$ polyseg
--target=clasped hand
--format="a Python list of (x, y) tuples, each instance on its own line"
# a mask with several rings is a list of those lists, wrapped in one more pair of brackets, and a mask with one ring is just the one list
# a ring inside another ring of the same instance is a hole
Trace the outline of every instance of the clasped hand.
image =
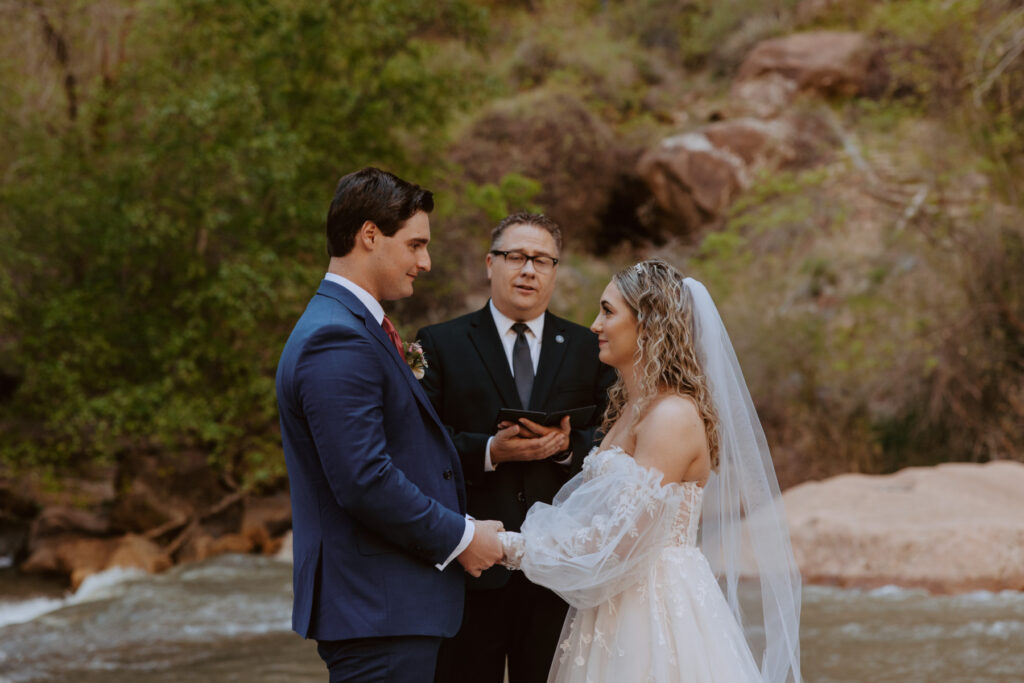
[(558, 426), (547, 427), (525, 418), (520, 419), (517, 423), (504, 422), (500, 423), (490, 447), (491, 462), (495, 464), (510, 461), (531, 461), (544, 459), (568, 450), (570, 443), (570, 418), (567, 414)]
[(474, 577), (479, 577), (483, 571), (504, 559), (504, 550), (501, 542), (497, 534), (505, 529), (500, 521), (490, 520), (472, 520), (475, 527), (473, 537), (469, 545), (457, 558), (465, 571)]

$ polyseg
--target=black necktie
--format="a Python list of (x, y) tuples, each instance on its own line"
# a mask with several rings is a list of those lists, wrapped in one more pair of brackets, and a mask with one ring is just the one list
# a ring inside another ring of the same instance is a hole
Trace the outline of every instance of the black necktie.
[(533, 364), (528, 342), (525, 333), (528, 328), (525, 323), (515, 323), (511, 329), (517, 333), (512, 352), (512, 360), (514, 379), (523, 409), (528, 409), (534, 378)]

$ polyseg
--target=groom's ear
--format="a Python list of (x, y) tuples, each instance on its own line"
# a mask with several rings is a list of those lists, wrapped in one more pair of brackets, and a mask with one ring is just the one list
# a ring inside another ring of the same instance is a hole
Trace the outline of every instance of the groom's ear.
[(367, 220), (361, 226), (356, 235), (356, 241), (362, 244), (363, 248), (369, 250), (373, 250), (382, 234), (379, 228), (374, 222)]

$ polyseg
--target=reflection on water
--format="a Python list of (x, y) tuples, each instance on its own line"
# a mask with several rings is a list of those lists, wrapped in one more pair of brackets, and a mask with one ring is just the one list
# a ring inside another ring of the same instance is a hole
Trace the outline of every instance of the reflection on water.
[[(253, 556), (223, 556), (206, 562), (178, 567), (157, 577), (120, 569), (90, 578), (73, 597), (61, 597), (44, 590), (27, 590), (8, 573), (0, 575), (0, 682), (72, 680), (88, 683), (215, 681), (323, 682), (327, 677), (313, 645), (290, 632), (290, 564)], [(952, 683), (1024, 681), (1024, 595), (979, 593), (947, 597), (889, 588), (868, 592), (809, 587), (805, 589), (801, 636), (805, 679), (810, 683), (942, 681)]]

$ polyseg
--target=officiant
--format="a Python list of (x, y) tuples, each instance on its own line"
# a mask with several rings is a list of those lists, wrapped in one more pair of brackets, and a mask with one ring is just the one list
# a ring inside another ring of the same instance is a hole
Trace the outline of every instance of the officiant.
[[(578, 470), (594, 442), (595, 428), (600, 422), (615, 371), (598, 361), (598, 338), (587, 328), (558, 317), (547, 310), (555, 286), (562, 244), (561, 230), (553, 220), (541, 214), (517, 213), (505, 218), (493, 229), (486, 264), (491, 296), (484, 308), (452, 320), (423, 328), (418, 334), (428, 366), (422, 384), (443, 422), (452, 434), (466, 479), (469, 514), (477, 518), (501, 520), (507, 530), (518, 530), (530, 505), (537, 501), (550, 502), (555, 493)], [(477, 579), (468, 579), (464, 618), (458, 635), (441, 643), (436, 683), (502, 683), (507, 659), (510, 683), (544, 683), (555, 652), (567, 605), (554, 594), (501, 567), (493, 567)], [(573, 424), (566, 418), (547, 428), (534, 422), (497, 423), (500, 409), (525, 409), (547, 413), (597, 406), (586, 424)]]

